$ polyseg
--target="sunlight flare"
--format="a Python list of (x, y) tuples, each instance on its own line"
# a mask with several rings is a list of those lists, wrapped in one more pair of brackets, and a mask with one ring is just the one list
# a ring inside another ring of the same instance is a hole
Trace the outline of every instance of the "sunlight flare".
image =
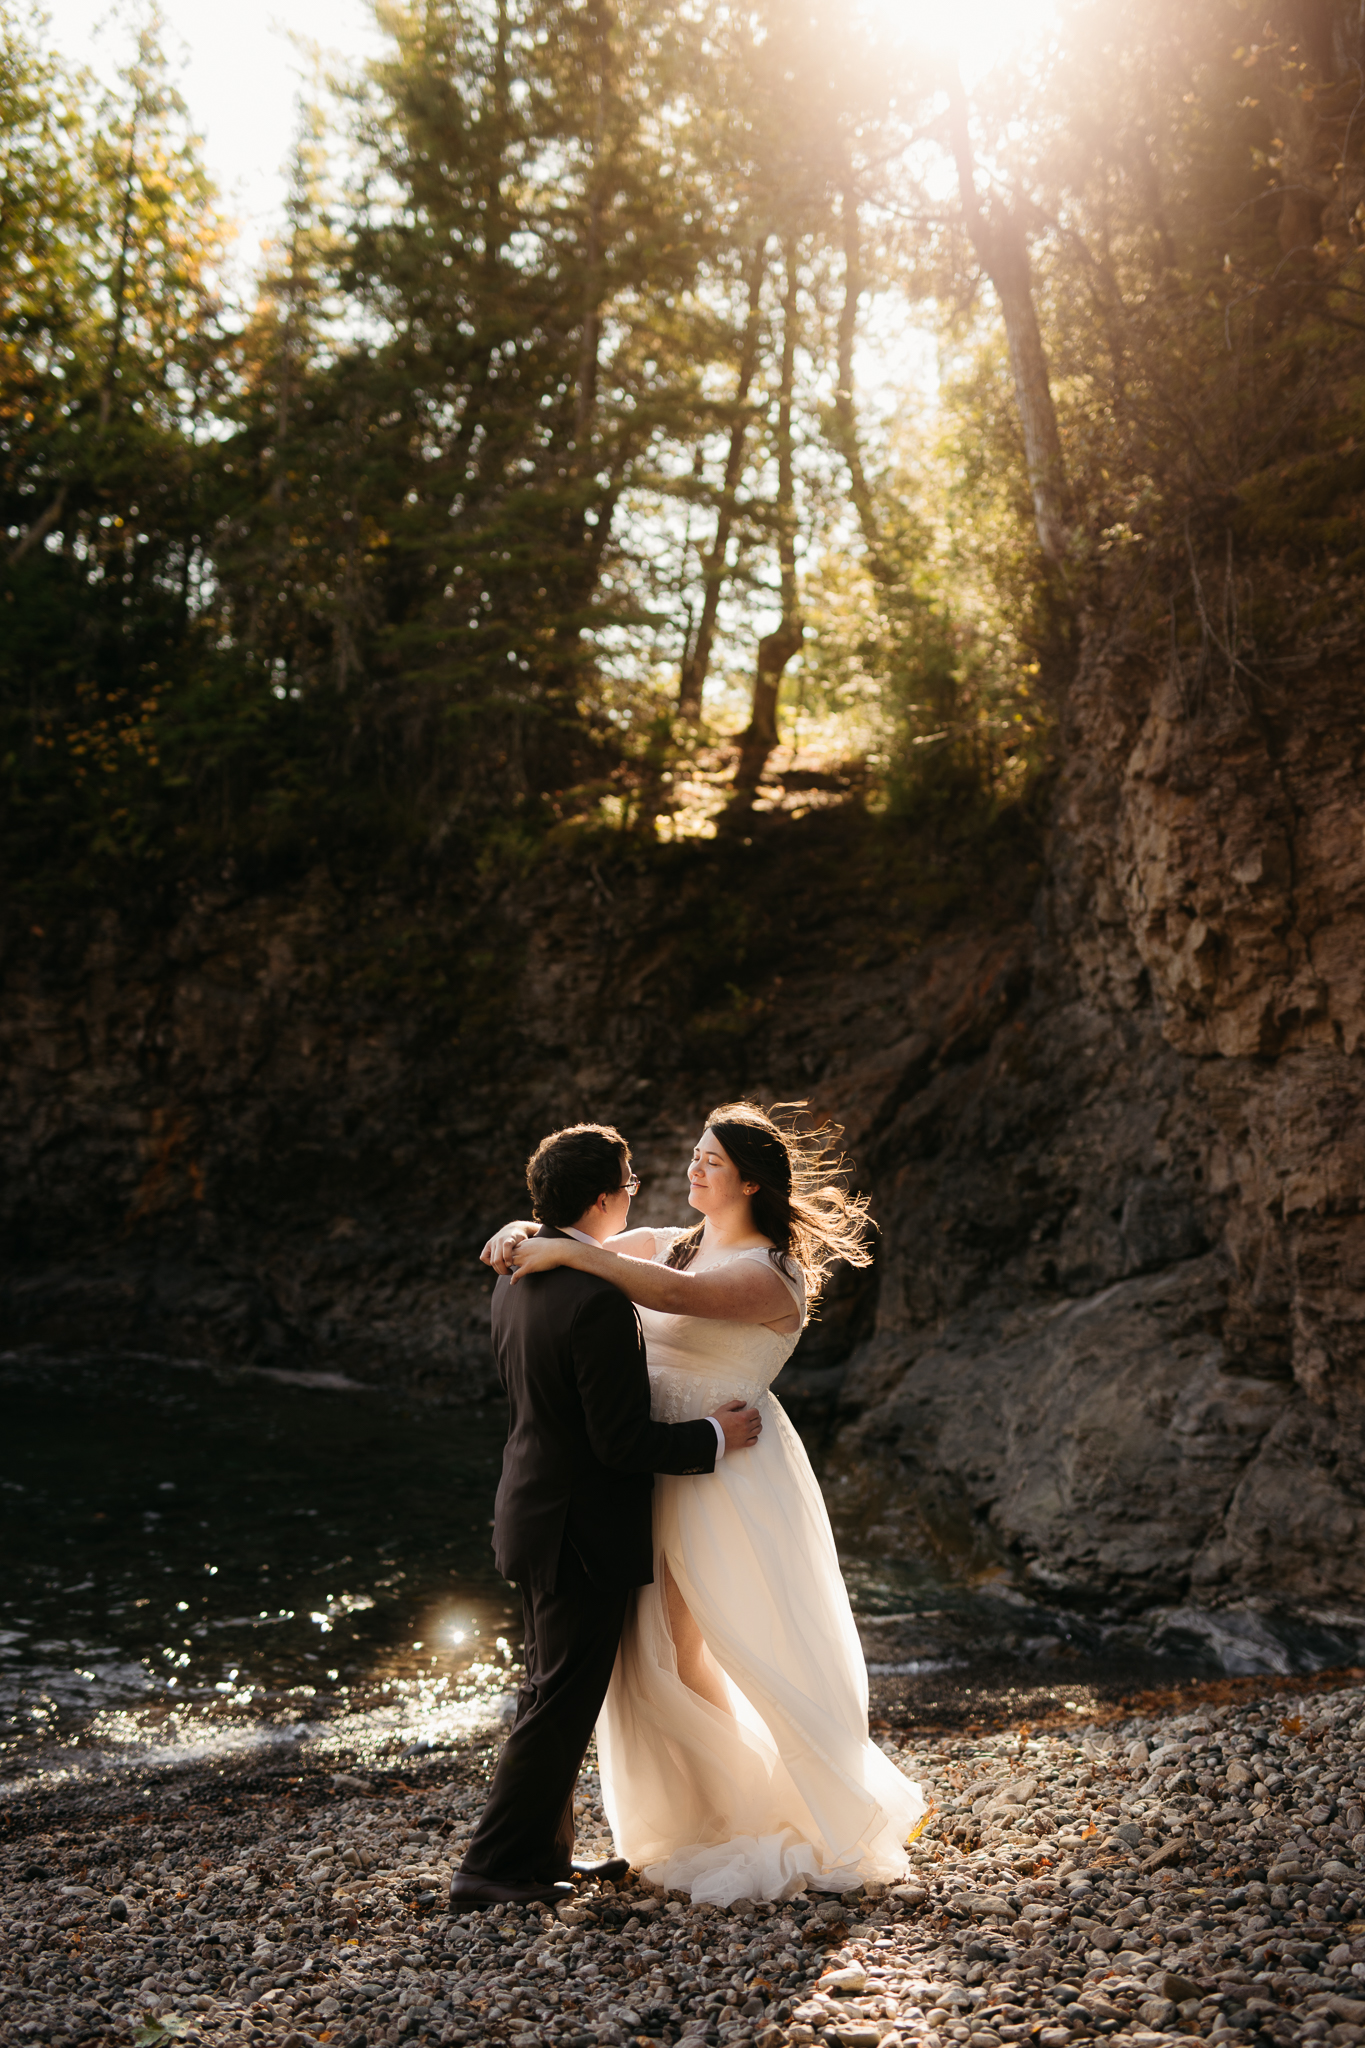
[(969, 88), (998, 64), (1041, 36), (1054, 20), (1057, 0), (961, 0), (949, 9), (925, 0), (868, 0), (868, 19), (895, 36), (905, 36), (949, 57), (956, 55)]

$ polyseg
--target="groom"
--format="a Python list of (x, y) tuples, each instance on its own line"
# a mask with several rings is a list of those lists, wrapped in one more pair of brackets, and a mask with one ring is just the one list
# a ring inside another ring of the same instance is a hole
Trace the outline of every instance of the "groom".
[[(616, 1878), (629, 1868), (620, 1858), (595, 1866), (573, 1862), (573, 1791), (607, 1689), (633, 1587), (653, 1581), (652, 1474), (710, 1475), (721, 1456), (757, 1441), (758, 1411), (733, 1401), (709, 1417), (673, 1425), (653, 1422), (641, 1326), (631, 1301), (607, 1282), (563, 1266), (517, 1283), (500, 1277), (491, 1305), (494, 1349), (509, 1408), (509, 1430), (495, 1510), (494, 1547), (498, 1571), (522, 1588), (526, 1676), (483, 1814), (449, 1892), (453, 1911), (473, 1904), (555, 1902), (573, 1875)], [(625, 1142), (612, 1127), (582, 1124), (542, 1140), (527, 1167), (527, 1181), (542, 1230), (601, 1243), (625, 1227), (631, 1196), (638, 1188)]]

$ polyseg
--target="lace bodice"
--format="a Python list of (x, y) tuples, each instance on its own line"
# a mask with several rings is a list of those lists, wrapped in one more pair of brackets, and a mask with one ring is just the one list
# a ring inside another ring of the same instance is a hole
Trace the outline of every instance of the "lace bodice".
[[(651, 1412), (656, 1420), (671, 1422), (696, 1419), (712, 1412), (723, 1401), (737, 1397), (755, 1405), (763, 1399), (793, 1351), (801, 1333), (800, 1328), (787, 1333), (774, 1332), (764, 1325), (676, 1315), (640, 1308), (652, 1393)], [(805, 1291), (803, 1278), (783, 1273), (763, 1248), (753, 1247), (704, 1258), (689, 1269), (696, 1272), (744, 1258), (757, 1260), (778, 1273), (793, 1295), (794, 1305), (804, 1321)], [(680, 1230), (655, 1231), (655, 1263), (664, 1263)]]

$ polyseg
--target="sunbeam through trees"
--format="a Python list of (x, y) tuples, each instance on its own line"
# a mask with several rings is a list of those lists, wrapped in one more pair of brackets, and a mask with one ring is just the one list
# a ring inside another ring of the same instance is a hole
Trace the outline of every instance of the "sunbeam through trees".
[[(286, 213), (246, 304), (223, 288), (226, 224), (149, 14), (112, 94), (51, 55), (42, 16), (0, 3), (0, 442), (4, 851), (17, 887), (98, 887), (113, 871), (409, 858), (447, 848), (489, 859), (554, 832), (727, 833), (780, 799), (779, 748), (795, 784), (926, 817), (989, 818), (1047, 771), (1058, 704), (1095, 620), (1159, 640), (1192, 703), (1338, 634), (1358, 586), (1365, 48), (1357, 12), (1327, 0), (1067, 3), (1046, 30), (973, 83), (890, 9), (495, 1), (380, 6), (388, 54), (301, 106)], [(937, 374), (894, 388), (895, 341), (915, 332)]]

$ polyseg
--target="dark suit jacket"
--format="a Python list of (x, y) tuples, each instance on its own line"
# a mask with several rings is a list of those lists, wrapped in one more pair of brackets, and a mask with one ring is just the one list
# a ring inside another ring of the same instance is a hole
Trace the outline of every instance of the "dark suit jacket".
[(569, 1267), (511, 1281), (500, 1276), (492, 1300), (494, 1351), (509, 1407), (509, 1432), (495, 1507), (494, 1544), (497, 1567), (504, 1577), (536, 1592), (553, 1592), (563, 1543), (570, 1542), (593, 1579), (632, 1586), (652, 1582), (651, 1493), (654, 1473), (707, 1474), (714, 1470), (718, 1441), (709, 1419), (666, 1425), (652, 1420), (643, 1336), (633, 1304), (615, 1286)]

